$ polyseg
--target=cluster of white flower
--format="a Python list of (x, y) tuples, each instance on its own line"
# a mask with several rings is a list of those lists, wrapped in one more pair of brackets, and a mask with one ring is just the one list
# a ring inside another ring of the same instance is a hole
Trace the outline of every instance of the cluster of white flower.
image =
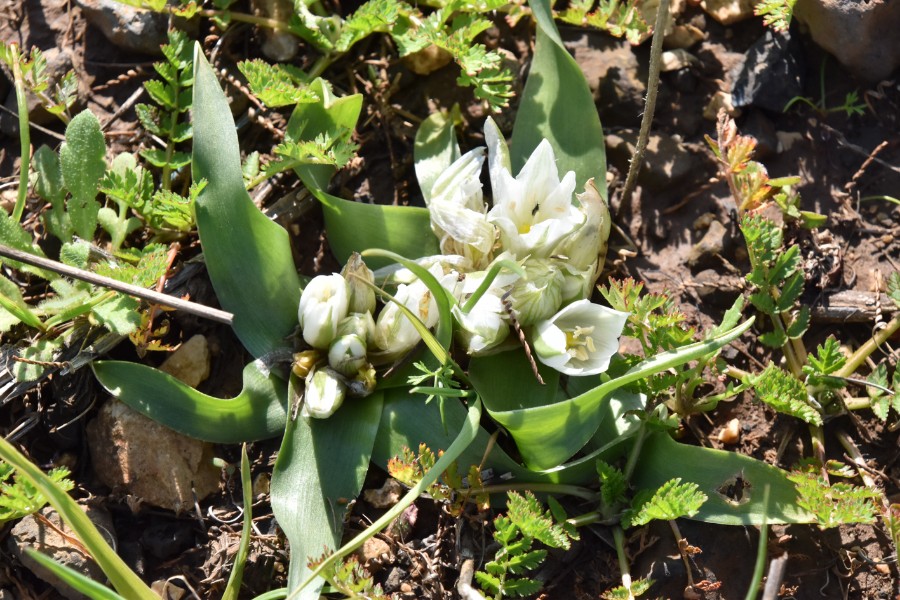
[[(600, 256), (609, 234), (610, 220), (606, 204), (591, 180), (573, 202), (576, 175), (570, 171), (560, 181), (553, 149), (544, 139), (515, 178), (511, 173), (508, 149), (495, 123), (489, 118), (484, 129), (488, 150), (478, 148), (460, 157), (435, 181), (428, 204), (432, 230), (439, 239), (442, 254), (419, 260), (456, 301), (452, 307), (458, 341), (470, 356), (498, 352), (517, 342), (509, 340), (513, 317), (529, 335), (538, 360), (563, 373), (576, 376), (599, 374), (607, 369), (628, 315), (590, 302), (589, 297), (601, 269)], [(392, 273), (392, 282), (396, 283), (395, 301), (385, 305), (374, 319), (376, 303), (373, 289), (362, 281), (375, 282), (374, 274), (354, 255), (341, 274), (314, 277), (301, 296), (299, 314), (304, 340), (316, 350), (327, 353), (329, 367), (309, 371), (303, 413), (315, 417), (329, 417), (341, 403), (349, 380), (362, 396), (374, 386), (373, 356), (379, 362), (402, 357), (422, 339), (397, 304), (402, 304), (431, 329), (439, 319), (437, 304), (425, 284), (405, 268)], [(480, 174), (486, 157), (494, 200), (490, 209), (484, 203)], [(519, 274), (507, 269), (483, 285), (497, 260), (519, 265)], [(483, 295), (471, 302), (476, 290)]]

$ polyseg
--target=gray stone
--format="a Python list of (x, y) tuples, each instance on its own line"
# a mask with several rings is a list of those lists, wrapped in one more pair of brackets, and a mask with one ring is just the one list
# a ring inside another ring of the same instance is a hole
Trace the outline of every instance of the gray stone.
[(725, 250), (725, 246), (727, 230), (719, 221), (712, 221), (708, 229), (699, 242), (692, 247), (688, 257), (688, 264), (693, 268), (711, 266), (715, 266), (718, 262), (718, 257), (722, 256)]
[[(121, 48), (150, 55), (161, 56), (161, 46), (168, 42), (167, 32), (169, 19), (167, 15), (146, 10), (139, 10), (113, 0), (77, 0), (88, 22), (101, 31), (110, 42)], [(183, 19), (177, 19), (179, 29), (184, 29), (188, 23)], [(196, 23), (191, 27), (187, 27), (189, 32), (196, 31)]]
[[(62, 520), (53, 508), (48, 506), (37, 512), (40, 517), (33, 515), (26, 516), (11, 530), (8, 545), (11, 553), (27, 568), (38, 577), (52, 586), (63, 596), (71, 600), (81, 600), (87, 597), (71, 588), (25, 553), (25, 549), (33, 549), (74, 570), (96, 581), (104, 582), (106, 578), (99, 566), (70, 540), (78, 539), (76, 535)], [(104, 510), (96, 507), (86, 506), (85, 511), (90, 519), (112, 547), (116, 546), (115, 536), (111, 516)]]
[(794, 11), (795, 18), (807, 26), (814, 41), (832, 54), (855, 76), (871, 82), (876, 82), (889, 77), (900, 64), (900, 38), (897, 34), (900, 29), (900, 2), (884, 0), (797, 0)]
[(186, 341), (160, 365), (160, 370), (173, 376), (189, 386), (195, 388), (209, 376), (210, 370), (210, 353), (207, 339), (202, 335), (196, 334)]
[[(677, 140), (664, 134), (650, 133), (642, 167), (638, 177), (638, 182), (649, 190), (657, 191), (682, 181), (697, 167), (697, 159)], [(605, 137), (609, 161), (622, 171), (626, 172), (638, 138), (638, 132), (634, 130), (621, 130)]]
[(194, 491), (199, 500), (218, 490), (221, 470), (213, 465), (213, 445), (189, 438), (151, 420), (118, 401), (112, 400), (101, 407), (97, 417), (87, 425), (88, 444), (95, 472), (100, 480), (109, 487), (122, 489), (148, 503), (178, 512), (190, 509), (194, 501)]

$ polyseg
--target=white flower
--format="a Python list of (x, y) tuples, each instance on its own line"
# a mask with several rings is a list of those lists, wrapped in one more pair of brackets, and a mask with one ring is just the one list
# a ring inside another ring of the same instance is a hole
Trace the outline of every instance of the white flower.
[(562, 304), (562, 294), (565, 281), (562, 271), (552, 259), (528, 259), (524, 264), (525, 276), (519, 279), (511, 286), (510, 299), (520, 325), (528, 326), (549, 318), (557, 312)]
[(429, 207), (432, 230), (439, 239), (442, 253), (448, 255), (460, 255), (470, 259), (475, 269), (480, 269), (490, 262), (490, 257), (496, 238), (496, 229), (487, 221), (486, 208), (483, 200), (480, 174), (484, 160), (484, 148), (478, 148), (467, 153), (458, 159), (438, 177), (432, 189)]
[[(406, 307), (429, 329), (437, 324), (439, 317), (437, 305), (430, 291), (420, 279), (410, 284), (400, 284), (394, 296), (397, 302), (389, 302), (383, 309), (376, 320), (374, 341), (378, 347), (390, 355), (399, 355), (413, 348), (422, 339), (413, 324), (399, 308), (398, 303)], [(429, 270), (439, 281), (444, 288), (451, 289), (455, 287), (453, 283), (459, 277), (454, 270), (445, 275), (441, 264), (435, 263)]]
[(374, 273), (365, 264), (360, 254), (354, 252), (348, 260), (341, 273), (347, 283), (348, 289), (349, 313), (369, 313), (374, 312), (376, 305), (376, 297), (374, 289), (365, 283), (375, 284)]
[(554, 249), (553, 255), (564, 257), (570, 271), (587, 271), (586, 289), (591, 290), (603, 266), (601, 256), (605, 259), (606, 249), (611, 227), (611, 220), (607, 204), (591, 179), (585, 185), (585, 191), (577, 196), (579, 207), (585, 218), (584, 223)]
[(314, 348), (327, 349), (337, 334), (337, 329), (340, 322), (348, 313), (349, 302), (347, 283), (340, 274), (315, 276), (304, 289), (300, 299), (298, 314), (304, 340)]
[(479, 299), (468, 313), (463, 313), (458, 305), (452, 308), (453, 314), (460, 326), (459, 336), (466, 347), (466, 352), (470, 355), (476, 355), (491, 349), (503, 342), (509, 334), (509, 326), (503, 317), (505, 313), (500, 297), (488, 292)]
[(341, 406), (346, 394), (346, 385), (337, 375), (328, 369), (319, 369), (313, 371), (307, 376), (301, 413), (303, 417), (324, 419), (329, 417)]
[(585, 221), (585, 216), (572, 202), (576, 181), (575, 173), (570, 171), (560, 180), (552, 147), (546, 139), (539, 144), (516, 177), (511, 176), (507, 149), (499, 131), (492, 120), (488, 119), (485, 124), (485, 136), (489, 151), (489, 170), (493, 193), (493, 206), (488, 213), (488, 220), (500, 229), (502, 248), (509, 251), (517, 258), (523, 258), (528, 255), (541, 258), (548, 257), (559, 243)]
[(536, 327), (533, 343), (534, 349), (540, 361), (562, 373), (573, 376), (584, 376), (602, 373), (608, 369), (611, 357), (618, 351), (618, 339), (621, 334), (629, 314), (592, 303), (585, 299), (566, 306), (550, 319), (542, 322)]

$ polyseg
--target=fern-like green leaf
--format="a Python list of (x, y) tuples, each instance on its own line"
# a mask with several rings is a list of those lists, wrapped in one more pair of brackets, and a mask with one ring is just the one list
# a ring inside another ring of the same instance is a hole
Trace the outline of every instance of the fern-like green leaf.
[(777, 31), (787, 31), (791, 21), (794, 7), (796, 0), (760, 0), (756, 5), (753, 12), (758, 16), (762, 16), (764, 25), (771, 27)]
[(691, 482), (682, 483), (680, 477), (668, 481), (654, 493), (652, 497), (635, 511), (627, 513), (623, 524), (627, 527), (644, 525), (652, 520), (672, 520), (677, 518), (693, 516), (708, 498), (695, 483)]
[(830, 528), (849, 523), (874, 523), (877, 512), (876, 501), (881, 498), (880, 494), (865, 487), (852, 485), (841, 482), (829, 486), (816, 472), (810, 471), (792, 472), (788, 478), (796, 484), (799, 496), (798, 505), (816, 516), (819, 526), (823, 528)]
[[(14, 474), (14, 468), (7, 463), (0, 461), (0, 525), (6, 522), (24, 517), (37, 511), (47, 504), (46, 498), (27, 480)], [(68, 477), (70, 473), (65, 467), (57, 467), (48, 472), (48, 476), (65, 491), (71, 490), (75, 485)]]
[(832, 388), (840, 388), (845, 384), (841, 381), (826, 377), (840, 370), (846, 362), (847, 358), (841, 349), (840, 344), (832, 335), (823, 344), (817, 347), (815, 354), (808, 354), (807, 363), (803, 368), (803, 372), (808, 376), (808, 380), (811, 385), (818, 385), (823, 384)]
[(530, 491), (526, 491), (524, 496), (510, 491), (508, 506), (508, 517), (521, 531), (524, 536), (533, 538), (552, 548), (570, 549), (570, 541), (565, 531), (559, 524), (555, 523), (549, 511), (544, 511), (539, 501)]
[(758, 399), (772, 407), (779, 412), (797, 417), (810, 424), (821, 426), (823, 422), (822, 415), (809, 402), (809, 396), (805, 385), (791, 374), (770, 363), (766, 369), (758, 375), (753, 377), (751, 382), (756, 391)]
[(614, 506), (625, 499), (625, 495), (627, 490), (627, 481), (622, 471), (602, 461), (598, 460), (596, 466), (600, 483), (600, 492), (603, 505), (608, 506)]
[(258, 99), (269, 107), (291, 106), (300, 103), (310, 103), (319, 101), (318, 95), (306, 85), (306, 75), (300, 70), (290, 65), (280, 64), (271, 65), (259, 59), (255, 59), (239, 62), (238, 68), (247, 80), (251, 90)]

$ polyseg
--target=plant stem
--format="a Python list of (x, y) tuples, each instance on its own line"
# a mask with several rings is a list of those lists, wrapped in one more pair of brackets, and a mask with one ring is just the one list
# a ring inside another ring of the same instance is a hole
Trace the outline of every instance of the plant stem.
[(630, 575), (630, 569), (624, 547), (624, 531), (620, 525), (614, 525), (612, 530), (616, 552), (621, 574), (622, 585), (628, 592), (628, 600), (634, 600), (631, 590), (632, 581)]
[(587, 488), (572, 485), (545, 483), (532, 484), (528, 483), (512, 483), (506, 484), (487, 485), (477, 488), (468, 488), (464, 490), (458, 490), (472, 496), (481, 494), (504, 493), (508, 491), (525, 490), (540, 493), (547, 493), (574, 496), (590, 501), (596, 501), (598, 493)]
[(26, 94), (24, 86), (24, 79), (21, 67), (21, 55), (17, 46), (10, 49), (13, 56), (12, 62), (19, 126), (21, 156), (20, 163), (19, 185), (16, 203), (12, 215), (13, 220), (17, 223), (21, 221), (27, 198), (31, 151), (30, 134)]
[(875, 350), (900, 329), (900, 312), (892, 318), (885, 328), (878, 331), (849, 358), (846, 363), (841, 369), (833, 374), (838, 377), (848, 377), (852, 375)]
[(676, 544), (684, 564), (687, 578), (687, 582), (688, 588), (694, 589), (694, 582), (689, 557), (688, 559), (687, 548), (688, 544), (686, 539), (682, 535), (678, 526), (675, 520), (668, 520), (670, 526), (676, 539)]
[(762, 522), (760, 526), (760, 536), (755, 565), (750, 584), (747, 590), (745, 600), (753, 600), (757, 597), (759, 588), (762, 581), (765, 568), (767, 544), (768, 520), (768, 509), (771, 489), (769, 483), (764, 486), (763, 499), (763, 509)]
[(625, 207), (630, 204), (633, 191), (636, 185), (638, 174), (642, 165), (655, 109), (659, 84), (659, 78), (664, 32), (668, 16), (669, 6), (669, 0), (662, 0), (658, 5), (656, 22), (652, 38), (646, 101), (639, 136), (631, 161), (621, 197), (621, 206)]

